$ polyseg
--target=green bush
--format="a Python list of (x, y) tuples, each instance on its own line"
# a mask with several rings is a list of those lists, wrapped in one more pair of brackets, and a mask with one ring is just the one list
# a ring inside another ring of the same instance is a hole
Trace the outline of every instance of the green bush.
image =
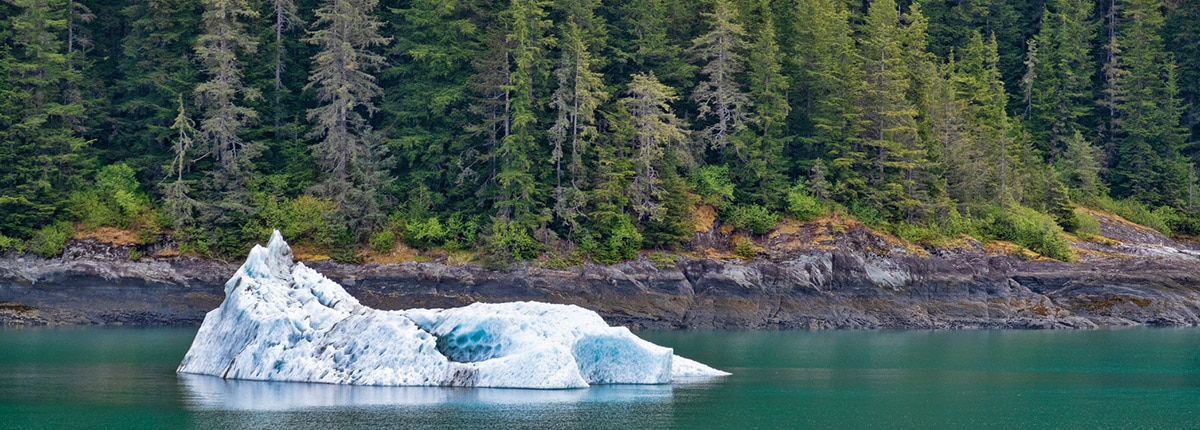
[(186, 227), (182, 232), (178, 231), (175, 233), (175, 237), (179, 244), (178, 251), (182, 254), (194, 254), (202, 256), (209, 256), (211, 251), (210, 241), (205, 231), (198, 227)]
[(333, 218), (337, 211), (337, 205), (330, 200), (322, 199), (309, 195), (302, 195), (281, 202), (270, 196), (263, 196), (256, 222), (259, 226), (259, 231), (254, 232), (254, 236), (266, 236), (273, 230), (279, 230), (288, 241), (294, 243), (308, 243), (329, 246), (335, 241), (329, 220)]
[(1078, 222), (1078, 226), (1075, 232), (1081, 237), (1084, 238), (1101, 235), (1101, 228), (1098, 219), (1093, 216), (1089, 213), (1079, 209), (1075, 209), (1075, 215)]
[(647, 259), (658, 269), (668, 269), (677, 267), (678, 256), (662, 252), (653, 252), (647, 255)]
[(525, 261), (535, 259), (540, 251), (540, 244), (529, 234), (528, 230), (510, 221), (495, 220), (490, 235), (485, 238), (483, 260), (486, 267), (497, 269), (506, 269), (515, 261)]
[(86, 228), (105, 227), (130, 228), (136, 220), (155, 220), (152, 216), (144, 215), (152, 209), (148, 198), (141, 190), (133, 169), (123, 162), (103, 167), (97, 173), (92, 186), (87, 189), (75, 192), (70, 198), (69, 209)]
[(21, 252), (23, 249), (23, 244), (20, 240), (6, 236), (0, 234), (0, 252), (4, 252), (13, 251)]
[(29, 242), (29, 250), (39, 256), (46, 258), (51, 258), (61, 254), (64, 249), (66, 241), (70, 235), (72, 228), (70, 224), (61, 222), (44, 227), (36, 232)]
[(885, 222), (883, 214), (878, 209), (867, 203), (859, 200), (855, 200), (850, 203), (848, 210), (851, 216), (863, 223), (869, 226), (880, 226)]
[(892, 226), (891, 232), (901, 239), (910, 242), (929, 244), (946, 238), (946, 233), (935, 227), (916, 225), (905, 222), (901, 222)]
[(739, 237), (735, 240), (734, 255), (740, 258), (747, 260), (754, 258), (756, 254), (756, 250), (752, 241), (746, 237)]
[(824, 205), (815, 197), (811, 195), (805, 187), (801, 184), (797, 184), (789, 190), (786, 198), (787, 204), (787, 211), (796, 219), (800, 221), (808, 221), (817, 218), (825, 213)]
[(380, 253), (386, 253), (391, 251), (395, 246), (396, 240), (395, 233), (390, 230), (385, 230), (372, 234), (369, 239), (369, 244), (372, 249)]
[(1170, 215), (1170, 208), (1161, 208), (1157, 210), (1151, 210), (1141, 203), (1133, 199), (1115, 200), (1104, 195), (1093, 202), (1099, 209), (1115, 214), (1131, 222), (1149, 227), (1169, 236), (1171, 232), (1170, 223), (1166, 217)]
[(459, 213), (451, 215), (447, 220), (446, 225), (446, 230), (447, 234), (443, 246), (451, 250), (466, 250), (471, 248), (475, 243), (479, 228), (479, 225), (475, 218), (465, 216)]
[(404, 241), (410, 245), (422, 249), (429, 249), (442, 245), (450, 234), (447, 230), (435, 216), (424, 220), (408, 220), (404, 225)]
[(601, 240), (595, 242), (594, 248), (589, 250), (592, 254), (593, 259), (597, 262), (604, 264), (614, 264), (623, 260), (635, 258), (644, 238), (634, 225), (628, 216), (623, 215), (618, 217), (600, 234)]
[(1069, 244), (1063, 235), (1063, 231), (1053, 217), (1022, 206), (1013, 205), (1005, 208), (996, 208), (988, 212), (986, 216), (991, 222), (985, 222), (987, 234), (995, 239), (1010, 241), (1039, 253), (1044, 256), (1064, 261), (1072, 261), (1072, 256)]
[(689, 181), (697, 194), (701, 196), (703, 202), (710, 205), (719, 206), (723, 202), (733, 200), (734, 185), (729, 177), (729, 170), (727, 166), (722, 166), (708, 165), (693, 170), (689, 177)]
[(780, 216), (766, 208), (756, 204), (735, 206), (730, 209), (724, 210), (721, 215), (724, 220), (735, 227), (748, 230), (755, 234), (760, 235), (765, 233), (779, 222)]

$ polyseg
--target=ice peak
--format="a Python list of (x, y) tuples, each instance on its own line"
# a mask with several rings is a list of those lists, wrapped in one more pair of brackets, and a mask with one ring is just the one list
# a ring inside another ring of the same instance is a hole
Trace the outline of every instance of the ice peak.
[(667, 383), (676, 377), (717, 376), (725, 373), (674, 355), (673, 351), (638, 338), (626, 329), (608, 326), (598, 314), (580, 307), (530, 302), (495, 304), (476, 304), (462, 308), (435, 310), (380, 311), (363, 306), (339, 285), (304, 264), (293, 264), (292, 251), (276, 230), (265, 247), (256, 244), (235, 276), (226, 285), (226, 298), (218, 308), (208, 313), (178, 371), (218, 376), (222, 378), (374, 385), (471, 386), (537, 388), (575, 388), (592, 384)]
[(273, 278), (283, 280), (288, 279), (293, 263), (293, 256), (291, 248), (284, 240), (279, 230), (274, 230), (265, 248), (257, 244), (250, 252), (241, 269), (245, 276), (252, 278)]

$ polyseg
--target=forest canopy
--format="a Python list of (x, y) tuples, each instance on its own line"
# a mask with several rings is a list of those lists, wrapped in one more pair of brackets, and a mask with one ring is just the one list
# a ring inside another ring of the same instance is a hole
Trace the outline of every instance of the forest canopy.
[(1200, 235), (1200, 2), (1175, 0), (929, 0), (691, 0), (3, 0), (0, 14), (0, 249), (55, 255), (72, 232), (108, 226), (137, 232), (146, 242), (171, 233), (181, 252), (217, 257), (238, 255), (273, 229), (350, 262), (358, 249), (391, 250), (399, 241), (418, 249), (475, 250), (497, 266), (547, 253), (608, 263), (636, 257), (639, 249), (677, 249), (694, 236), (698, 219), (713, 219), (751, 235), (761, 235), (785, 218), (808, 220), (835, 211), (917, 242), (961, 235), (1010, 240), (1057, 258), (1069, 258), (1061, 232), (1085, 234), (1091, 224), (1074, 209), (1083, 206), (1112, 211), (1167, 233)]

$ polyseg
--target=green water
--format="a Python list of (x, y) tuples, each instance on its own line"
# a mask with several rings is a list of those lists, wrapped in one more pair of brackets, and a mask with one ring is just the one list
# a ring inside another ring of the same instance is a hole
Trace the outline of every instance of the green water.
[(327, 385), (223, 381), (212, 377), (175, 375), (174, 370), (190, 343), (195, 329), (72, 328), (68, 329), (0, 329), (0, 428), (380, 428), (918, 428), (1200, 428), (1200, 329), (1142, 329), (1068, 332), (1018, 331), (640, 332), (648, 340), (675, 348), (677, 353), (734, 373), (716, 382), (650, 386), (621, 386), (552, 391), (480, 389), (352, 387)]

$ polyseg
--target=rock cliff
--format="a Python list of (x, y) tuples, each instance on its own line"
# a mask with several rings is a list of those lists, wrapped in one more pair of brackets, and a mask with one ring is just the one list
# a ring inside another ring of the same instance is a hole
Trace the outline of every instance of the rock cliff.
[[(349, 265), (315, 261), (308, 265), (341, 284), (366, 306), (382, 309), (457, 307), (471, 303), (528, 300), (578, 305), (599, 312), (609, 323), (638, 328), (716, 329), (944, 328), (1088, 328), (1135, 325), (1200, 326), (1200, 251), (1192, 244), (1178, 242), (1112, 217), (1100, 216), (1103, 236), (1074, 242), (1079, 261), (1068, 263), (1020, 256), (1018, 251), (965, 238), (936, 248), (908, 245), (857, 224), (829, 221), (785, 225), (756, 241), (759, 254), (751, 261), (716, 258), (682, 258), (662, 269), (644, 258), (611, 266), (586, 265), (561, 271), (530, 266), (503, 273), (471, 265), (421, 263)], [(206, 312), (220, 304), (223, 282), (236, 271), (236, 265), (181, 257), (127, 261), (128, 252), (91, 241), (73, 242), (63, 257), (48, 260), (26, 257), (0, 259), (0, 324), (198, 324)]]

